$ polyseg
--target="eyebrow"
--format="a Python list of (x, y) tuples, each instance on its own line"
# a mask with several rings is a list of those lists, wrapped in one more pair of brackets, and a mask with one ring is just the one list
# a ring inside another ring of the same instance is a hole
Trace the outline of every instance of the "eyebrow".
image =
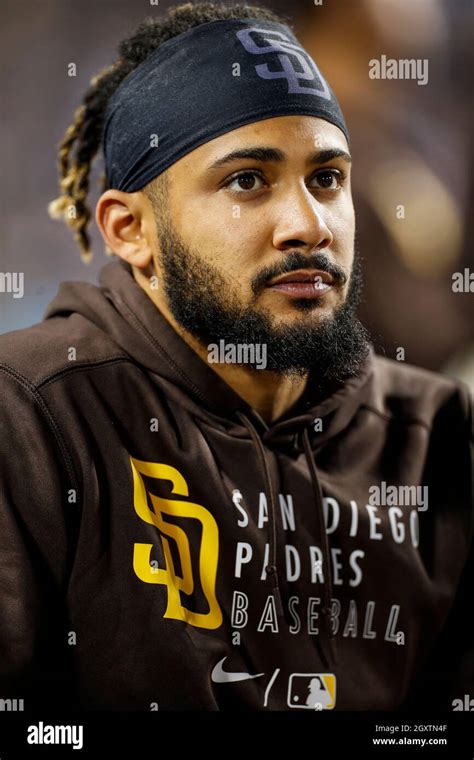
[[(221, 168), (221, 167), (241, 159), (249, 159), (264, 162), (283, 162), (289, 157), (281, 149), (265, 146), (255, 146), (247, 148), (234, 150), (218, 159), (207, 168), (208, 171), (213, 171)], [(336, 148), (321, 149), (307, 158), (307, 164), (322, 164), (336, 158), (342, 158), (348, 163), (352, 162), (351, 156), (346, 151)]]

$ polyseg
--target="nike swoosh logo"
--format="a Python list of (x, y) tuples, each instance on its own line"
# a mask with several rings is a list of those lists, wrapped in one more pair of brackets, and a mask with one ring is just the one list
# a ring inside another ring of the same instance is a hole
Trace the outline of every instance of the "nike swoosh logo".
[(226, 656), (214, 666), (211, 675), (212, 681), (216, 683), (224, 683), (241, 681), (256, 678), (264, 675), (264, 673), (255, 674), (251, 674), (244, 672), (232, 672), (224, 671), (223, 664), (227, 657)]

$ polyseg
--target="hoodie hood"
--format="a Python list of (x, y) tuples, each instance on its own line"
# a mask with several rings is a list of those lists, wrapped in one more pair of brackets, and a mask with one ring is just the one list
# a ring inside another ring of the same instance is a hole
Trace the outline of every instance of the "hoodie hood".
[(310, 379), (305, 393), (298, 403), (278, 420), (270, 425), (246, 402), (204, 361), (193, 351), (172, 327), (135, 280), (130, 266), (120, 259), (105, 265), (99, 273), (99, 286), (84, 282), (68, 281), (61, 283), (56, 296), (49, 305), (44, 315), (45, 320), (77, 313), (94, 324), (105, 333), (140, 365), (166, 379), (183, 390), (192, 401), (196, 412), (208, 417), (214, 415), (221, 425), (235, 427), (239, 417), (236, 413), (242, 412), (253, 421), (261, 432), (267, 434), (266, 439), (289, 439), (318, 417), (325, 420), (318, 438), (319, 445), (340, 432), (348, 423), (366, 396), (367, 383), (374, 371), (374, 351), (372, 345), (360, 374), (335, 387), (333, 392), (324, 399), (318, 399)]
[[(265, 451), (266, 446), (291, 455), (304, 452), (310, 474), (315, 506), (314, 515), (316, 535), (322, 535), (324, 566), (328, 569), (324, 586), (321, 613), (326, 625), (328, 650), (320, 649), (328, 668), (332, 666), (336, 653), (329, 621), (333, 584), (323, 505), (323, 497), (314, 458), (314, 451), (343, 430), (367, 397), (374, 368), (374, 351), (371, 345), (360, 374), (336, 386), (331, 395), (316, 401), (310, 375), (305, 393), (296, 405), (276, 422), (269, 424), (225, 382), (192, 350), (167, 321), (135, 280), (130, 266), (120, 259), (104, 265), (99, 276), (99, 287), (83, 282), (63, 282), (43, 318), (64, 317), (72, 313), (79, 314), (102, 330), (141, 366), (167, 380), (184, 391), (180, 403), (191, 404), (193, 415), (222, 428), (235, 437), (250, 437), (254, 445), (268, 502), (268, 528), (269, 560), (266, 571), (275, 595), (278, 614), (283, 615), (277, 554), (276, 520), (277, 504), (276, 497), (277, 489)], [(317, 433), (314, 428), (315, 419), (321, 422)]]

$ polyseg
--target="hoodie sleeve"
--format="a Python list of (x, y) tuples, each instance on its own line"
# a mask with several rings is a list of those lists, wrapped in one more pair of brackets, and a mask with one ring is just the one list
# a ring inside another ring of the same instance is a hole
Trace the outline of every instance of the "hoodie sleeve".
[(447, 711), (467, 709), (464, 706), (466, 694), (474, 702), (474, 629), (472, 625), (472, 611), (474, 604), (474, 401), (471, 391), (466, 384), (459, 382), (459, 397), (462, 410), (463, 422), (459, 427), (453, 418), (450, 446), (455, 444), (463, 461), (462, 470), (465, 474), (466, 512), (467, 537), (468, 547), (467, 556), (453, 603), (446, 622), (434, 649), (421, 669), (409, 696), (402, 709), (414, 710), (429, 709)]
[(467, 561), (464, 568), (451, 616), (450, 624), (448, 630), (448, 640), (445, 651), (445, 657), (448, 663), (452, 660), (452, 671), (453, 675), (448, 690), (448, 704), (451, 709), (458, 709), (459, 705), (458, 700), (464, 700), (465, 694), (470, 695), (474, 706), (474, 629), (472, 625), (472, 612), (474, 605), (474, 399), (467, 386), (463, 386), (465, 392), (464, 397), (467, 410), (467, 427), (470, 491), (470, 501), (468, 505), (470, 512), (470, 547)]
[(72, 691), (68, 681), (70, 651), (64, 602), (77, 528), (78, 493), (69, 457), (59, 429), (42, 397), (27, 380), (12, 370), (0, 367), (1, 400), (0, 405), (0, 694), (3, 699), (23, 699), (25, 711), (35, 705), (62, 704)]

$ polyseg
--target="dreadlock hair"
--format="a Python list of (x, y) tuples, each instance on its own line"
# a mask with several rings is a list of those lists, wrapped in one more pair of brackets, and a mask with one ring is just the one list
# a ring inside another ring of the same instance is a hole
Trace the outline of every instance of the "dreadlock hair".
[[(75, 111), (73, 123), (68, 127), (62, 140), (58, 145), (58, 167), (60, 195), (48, 204), (48, 212), (51, 218), (58, 219), (62, 217), (66, 224), (72, 229), (84, 263), (89, 264), (93, 257), (90, 245), (90, 237), (87, 229), (92, 214), (86, 202), (89, 188), (89, 179), (92, 163), (101, 145), (107, 103), (124, 78), (164, 42), (196, 26), (208, 22), (232, 18), (252, 18), (289, 23), (287, 19), (266, 8), (245, 4), (236, 4), (225, 6), (221, 3), (208, 2), (196, 3), (187, 2), (171, 8), (163, 18), (146, 17), (132, 34), (118, 44), (119, 59), (111, 65), (104, 68), (91, 79), (91, 85), (84, 95), (82, 103)], [(166, 197), (167, 180), (165, 171), (141, 189), (155, 207)], [(109, 188), (105, 172), (99, 180), (103, 192)], [(107, 255), (115, 255), (107, 245), (104, 250)]]

